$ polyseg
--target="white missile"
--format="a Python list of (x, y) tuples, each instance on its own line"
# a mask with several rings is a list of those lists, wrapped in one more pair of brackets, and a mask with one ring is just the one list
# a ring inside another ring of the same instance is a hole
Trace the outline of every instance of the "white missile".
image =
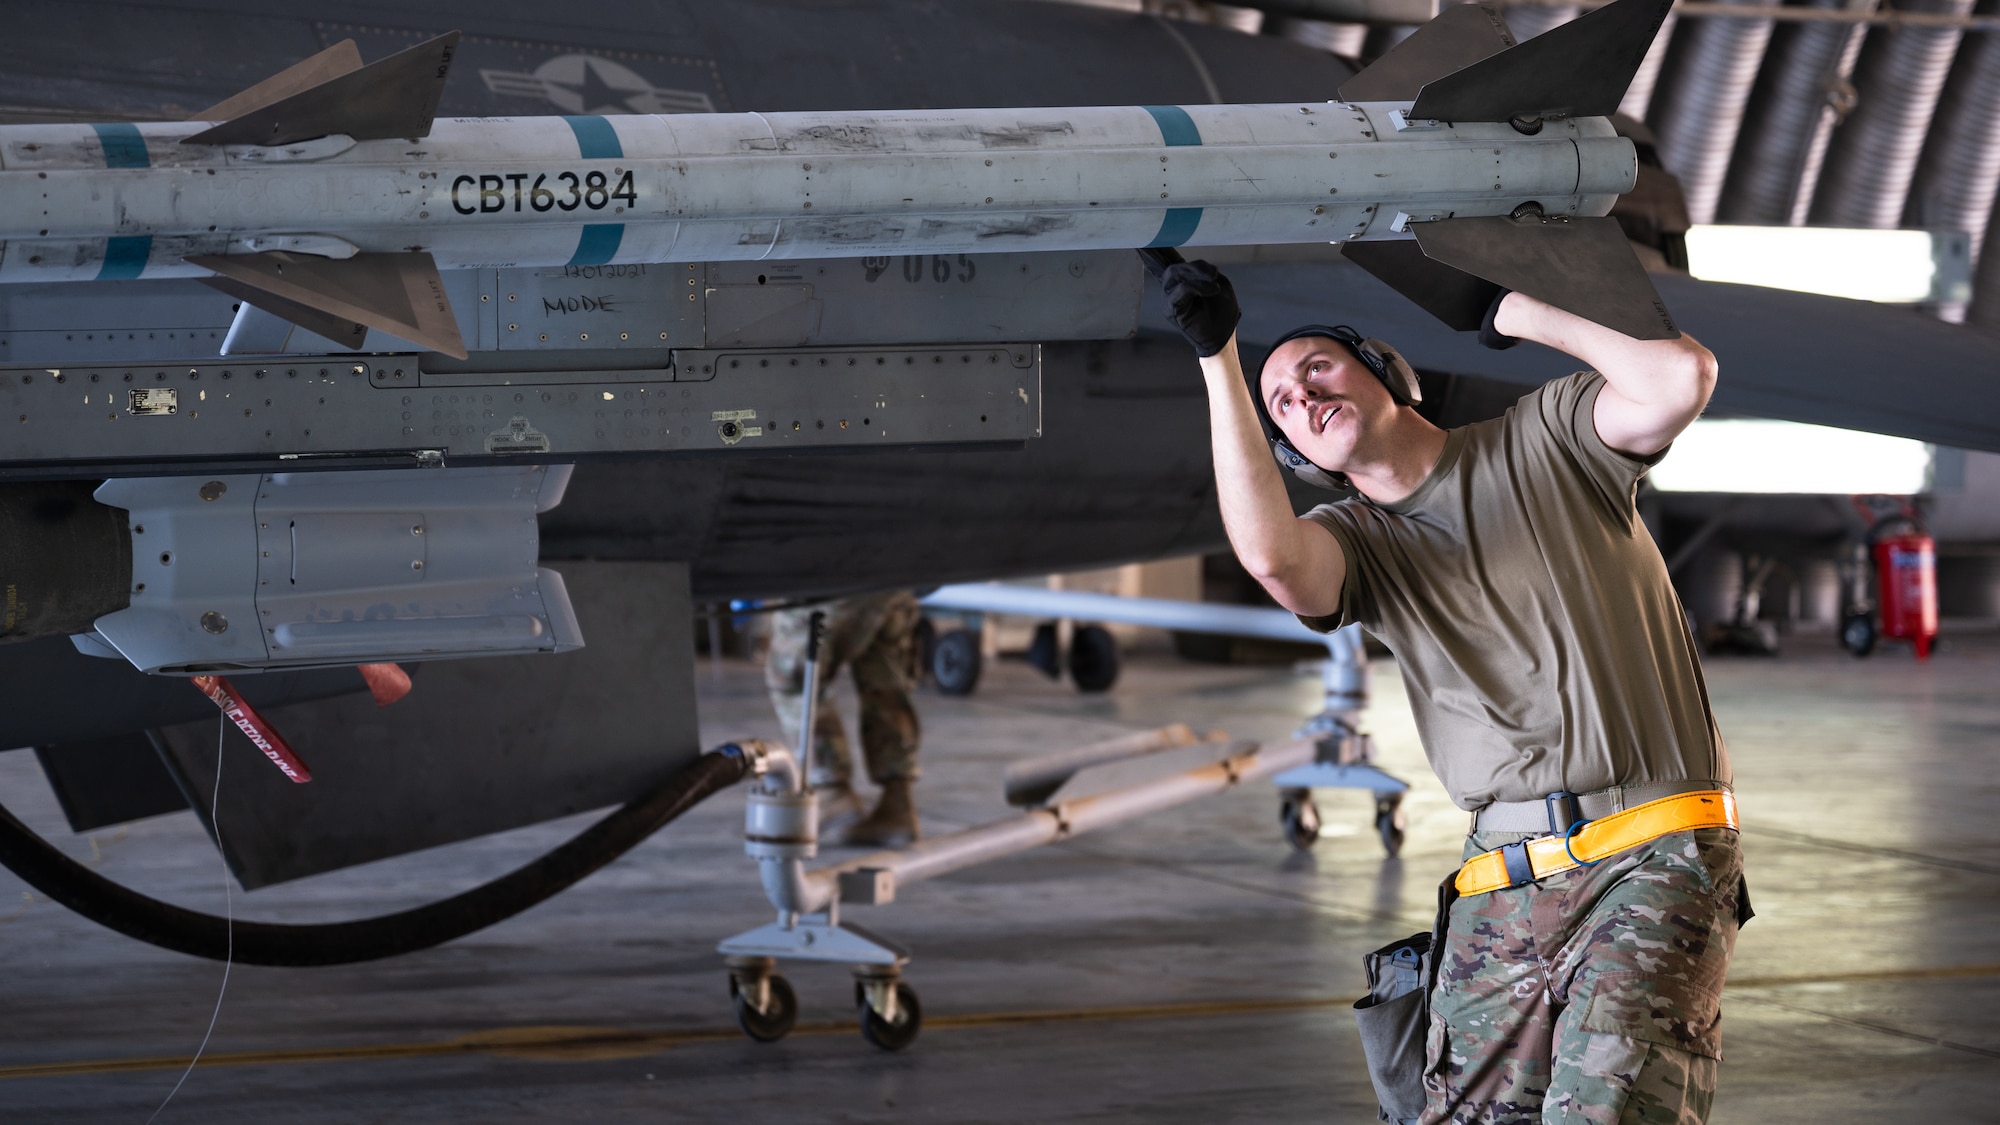
[(1635, 149), (1601, 118), (1553, 122), (1526, 138), (1504, 123), (1404, 128), (1396, 104), (1305, 104), (440, 120), (422, 141), (330, 138), (275, 148), (183, 144), (202, 124), (0, 126), (0, 281), (206, 275), (189, 257), (289, 250), (334, 257), (423, 249), (444, 269), (946, 253), (1407, 239), (1410, 221), (1507, 214), (1531, 201), (1548, 214), (1602, 216), (1636, 178)]
[(601, 116), (431, 120), (457, 33), (362, 68), (350, 44), (334, 48), (225, 103), (228, 121), (178, 123), (0, 126), (0, 283), (194, 276), (338, 339), (340, 323), (372, 324), (441, 350), (464, 353), (435, 270), (1009, 251), (1326, 242), (1414, 244), (1356, 259), (1408, 292), (1422, 255), (1509, 288), (1585, 288), (1567, 304), (1603, 303), (1602, 286), (1509, 275), (1548, 259), (1548, 246), (1522, 255), (1523, 237), (1554, 238), (1584, 256), (1606, 247), (1602, 217), (1637, 178), (1636, 152), (1604, 118), (1625, 82), (1578, 79), (1575, 50), (1603, 41), (1616, 47), (1608, 70), (1631, 76), (1662, 0), (1621, 0), (1548, 35), (1516, 48), (1489, 9), (1452, 8), (1324, 103), (875, 112)]

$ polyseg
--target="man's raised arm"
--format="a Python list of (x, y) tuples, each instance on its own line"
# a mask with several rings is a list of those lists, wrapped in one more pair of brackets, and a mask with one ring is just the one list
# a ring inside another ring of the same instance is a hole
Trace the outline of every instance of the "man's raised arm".
[(1221, 352), (1200, 359), (1209, 398), (1213, 452), (1219, 504), (1231, 546), (1248, 572), (1287, 610), (1309, 617), (1330, 616), (1339, 609), (1346, 563), (1337, 541), (1317, 522), (1294, 516), (1281, 474), (1263, 434), (1241, 370), (1236, 342), (1233, 335)]
[(1640, 341), (1520, 293), (1508, 293), (1492, 315), (1492, 328), (1502, 335), (1536, 341), (1578, 358), (1602, 374), (1608, 384), (1597, 397), (1593, 418), (1599, 438), (1610, 448), (1634, 456), (1647, 457), (1666, 448), (1705, 408), (1718, 376), (1714, 354), (1686, 334), (1671, 340)]
[(1147, 254), (1148, 267), (1161, 280), (1174, 320), (1199, 354), (1210, 407), (1213, 456), (1219, 504), (1231, 546), (1246, 569), (1285, 609), (1309, 617), (1330, 616), (1339, 610), (1346, 561), (1333, 535), (1315, 522), (1295, 516), (1242, 373), (1234, 330), (1241, 314), (1228, 280), (1206, 262), (1187, 263)]

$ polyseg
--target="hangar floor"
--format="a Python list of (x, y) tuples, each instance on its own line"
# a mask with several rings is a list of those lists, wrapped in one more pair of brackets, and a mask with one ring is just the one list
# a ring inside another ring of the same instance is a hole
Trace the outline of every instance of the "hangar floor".
[[(158, 1120), (165, 1122), (632, 1120), (715, 1121), (1374, 1121), (1348, 1011), (1362, 952), (1427, 925), (1434, 881), (1453, 865), (1464, 820), (1424, 771), (1393, 665), (1378, 664), (1374, 718), (1387, 768), (1417, 781), (1403, 860), (1384, 862), (1361, 794), (1324, 793), (1329, 832), (1312, 855), (1291, 855), (1276, 833), (1274, 795), (1263, 787), (913, 888), (894, 907), (855, 910), (865, 923), (911, 945), (928, 1028), (910, 1051), (884, 1056), (853, 1034), (850, 981), (842, 968), (792, 967), (804, 1007), (800, 1032), (774, 1047), (751, 1044), (734, 1031), (715, 939), (766, 920), (767, 911), (737, 838), (741, 799), (721, 796), (576, 889), (515, 920), (446, 947), (380, 964), (300, 971), (235, 967), (205, 1061)], [(1957, 641), (1925, 667), (1894, 651), (1860, 663), (1802, 637), (1782, 659), (1712, 659), (1711, 689), (1737, 764), (1757, 918), (1744, 932), (1730, 980), (1719, 1122), (2000, 1121), (2000, 642)], [(0, 878), (0, 1121), (146, 1122), (208, 1026), (222, 969), (113, 936)], [(1140, 657), (1109, 696), (1082, 697), (1016, 663), (992, 668), (975, 698), (922, 697), (927, 747), (920, 802), (933, 831), (1001, 815), (998, 774), (1009, 759), (1175, 720), (1275, 738), (1315, 706), (1316, 683), (1280, 668), (1213, 667)], [(575, 830), (586, 817), (235, 898), (243, 915), (290, 920), (355, 916), (435, 898), (508, 868)], [(81, 838), (70, 836), (30, 754), (0, 754), (0, 800), (106, 874), (201, 909), (222, 909), (217, 859), (190, 815), (170, 815)], [(702, 677), (706, 741), (775, 733), (755, 668), (734, 663)]]

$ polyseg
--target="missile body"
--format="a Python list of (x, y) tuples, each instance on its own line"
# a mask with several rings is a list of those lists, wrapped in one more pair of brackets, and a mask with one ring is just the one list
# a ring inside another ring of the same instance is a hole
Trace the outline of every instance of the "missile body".
[(443, 269), (1409, 239), (1409, 222), (1509, 214), (1530, 203), (1550, 217), (1602, 216), (1636, 180), (1636, 152), (1602, 117), (1552, 118), (1528, 136), (1505, 122), (1406, 122), (1409, 103), (1302, 104), (437, 120), (426, 138), (357, 141), (339, 134), (279, 146), (184, 144), (204, 123), (0, 126), (0, 283), (208, 275), (184, 259), (282, 250), (337, 259), (367, 253), (427, 252)]

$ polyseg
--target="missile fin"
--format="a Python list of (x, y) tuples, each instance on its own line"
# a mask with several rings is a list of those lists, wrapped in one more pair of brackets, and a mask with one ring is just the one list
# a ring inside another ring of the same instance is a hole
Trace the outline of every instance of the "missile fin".
[(356, 338), (352, 325), (372, 327), (462, 360), (468, 354), (435, 263), (427, 252), (357, 254), (347, 259), (331, 259), (283, 251), (269, 251), (255, 254), (191, 256), (185, 260), (221, 275), (209, 282), (220, 289), (319, 334), (344, 343)]
[(1341, 245), (1342, 255), (1457, 331), (1471, 331), (1480, 328), (1485, 312), (1502, 287), (1426, 256), (1415, 240), (1349, 242)]
[(366, 339), (367, 325), (315, 309), (221, 275), (213, 275), (200, 280), (243, 303), (224, 342), (220, 354), (279, 354), (287, 351), (293, 326), (305, 329), (351, 350), (358, 350)]
[(183, 139), (181, 143), (276, 146), (338, 133), (360, 140), (424, 136), (429, 133), (461, 32), (453, 31), (363, 67), (337, 75)]
[(1414, 101), (1426, 83), (1456, 72), (1515, 46), (1515, 40), (1496, 10), (1476, 3), (1449, 6), (1343, 85), (1336, 92), (1341, 101)]
[(1672, 339), (1681, 335), (1615, 218), (1559, 218), (1494, 216), (1450, 219), (1412, 224), (1419, 248), (1431, 260), (1530, 296), (1637, 339)]
[(1505, 51), (1425, 83), (1408, 116), (1452, 122), (1525, 120), (1559, 116), (1611, 116), (1617, 109), (1674, 0), (1616, 0)]
[(362, 68), (361, 56), (354, 40), (348, 38), (256, 84), (221, 102), (188, 116), (189, 121), (229, 121), (317, 86), (329, 80)]

